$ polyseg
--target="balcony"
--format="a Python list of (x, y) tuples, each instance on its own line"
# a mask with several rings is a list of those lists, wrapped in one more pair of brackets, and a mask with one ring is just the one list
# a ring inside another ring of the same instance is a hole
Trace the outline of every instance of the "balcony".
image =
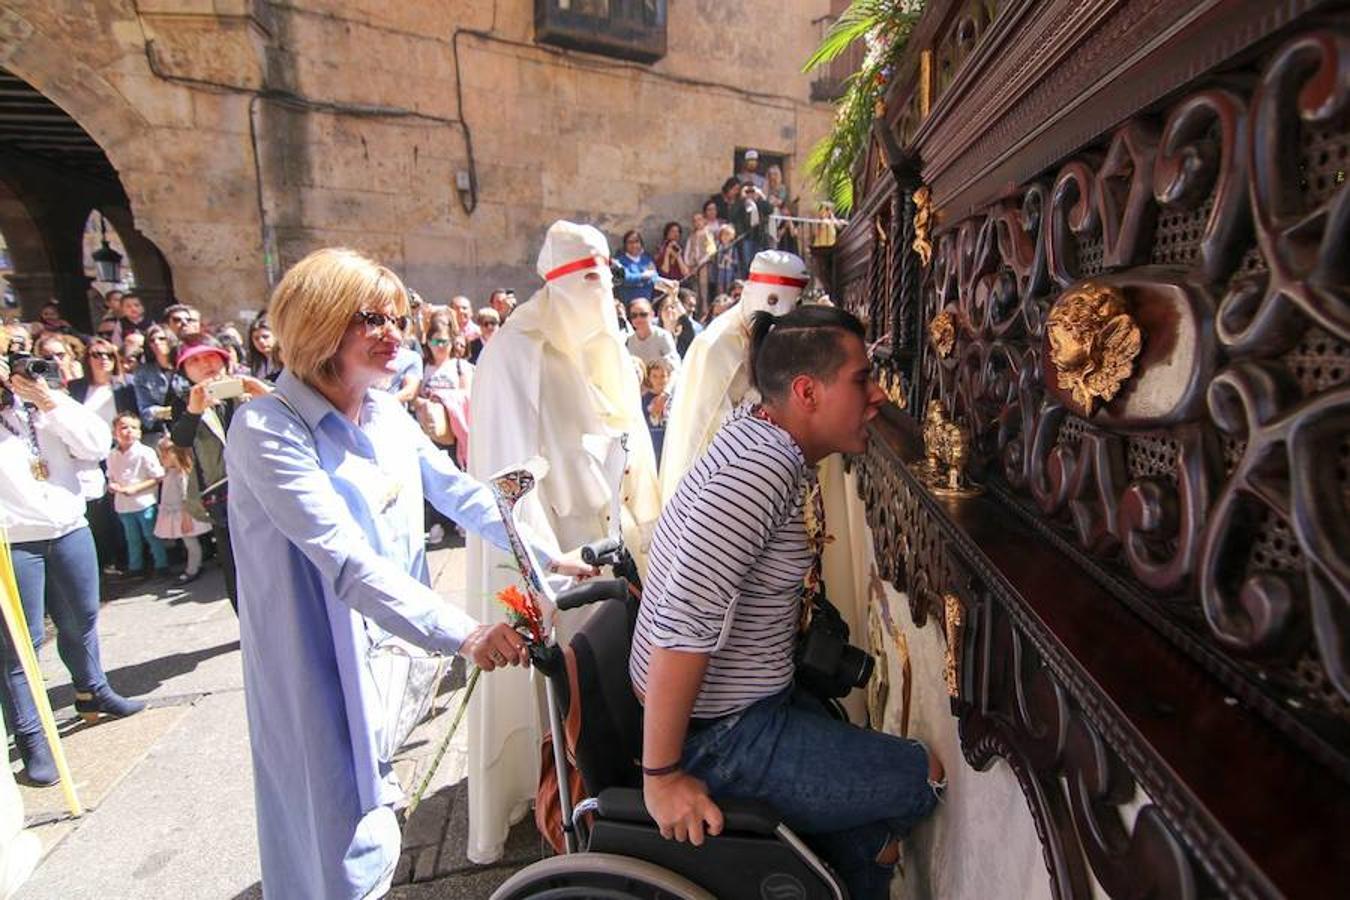
[(663, 58), (667, 50), (666, 29), (667, 25), (666, 0), (535, 0), (536, 42), (645, 63), (651, 63)]

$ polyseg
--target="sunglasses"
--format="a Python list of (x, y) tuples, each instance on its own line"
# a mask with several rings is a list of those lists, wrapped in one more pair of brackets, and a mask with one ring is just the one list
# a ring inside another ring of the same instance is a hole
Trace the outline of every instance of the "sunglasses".
[(366, 326), (367, 330), (372, 332), (383, 328), (391, 323), (398, 331), (405, 331), (409, 327), (410, 317), (406, 315), (390, 315), (378, 312), (362, 310), (354, 314), (353, 320), (362, 322)]
[(450, 341), (446, 339), (438, 338), (433, 338), (428, 341), (428, 344), (433, 347), (441, 347), (449, 345)]
[(645, 319), (650, 317), (650, 313), (640, 312), (630, 313), (629, 318), (632, 319)]
[(117, 355), (115, 353), (108, 351), (91, 351), (87, 354), (90, 358), (99, 359), (106, 359), (110, 360), (115, 359)]

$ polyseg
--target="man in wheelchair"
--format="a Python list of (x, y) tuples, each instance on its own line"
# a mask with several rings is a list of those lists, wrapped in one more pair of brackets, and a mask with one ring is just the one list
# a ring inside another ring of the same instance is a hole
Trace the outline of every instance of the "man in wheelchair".
[(794, 654), (802, 621), (803, 594), (818, 582), (819, 516), (807, 516), (814, 502), (814, 464), (832, 453), (865, 451), (868, 421), (877, 415), (884, 395), (872, 380), (860, 321), (833, 307), (806, 306), (777, 319), (761, 313), (751, 322), (750, 373), (762, 402), (736, 410), (683, 480), (658, 521), (628, 670), (644, 709), (642, 749), (643, 798), (663, 837), (698, 845), (723, 829), (720, 799), (756, 800), (768, 803), (832, 865), (854, 899), (887, 896), (901, 838), (933, 810), (943, 775), (942, 765), (916, 742), (856, 727), (831, 716), (819, 699), (795, 687)]

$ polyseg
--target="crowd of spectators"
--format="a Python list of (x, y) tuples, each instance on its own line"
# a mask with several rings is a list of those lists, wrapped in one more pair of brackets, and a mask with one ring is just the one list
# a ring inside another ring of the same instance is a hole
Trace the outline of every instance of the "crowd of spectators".
[[(238, 405), (270, 391), (283, 366), (265, 312), (240, 329), (232, 322), (209, 323), (193, 306), (175, 302), (152, 316), (136, 293), (115, 290), (91, 298), (97, 312), (92, 335), (79, 332), (52, 301), (31, 322), (9, 322), (0, 329), (2, 452), (32, 464), (0, 500), (0, 520), (23, 538), (14, 544), (23, 559), (29, 532), (42, 539), (32, 547), (75, 546), (63, 554), (32, 551), (48, 567), (47, 582), (62, 585), (47, 605), (59, 631), (81, 629), (76, 639), (96, 643), (95, 618), (89, 615), (108, 579), (170, 577), (184, 584), (198, 578), (208, 553), (219, 561), (231, 603), (236, 601), (235, 569), (228, 529), (224, 442)], [(737, 302), (754, 253), (770, 247), (797, 250), (791, 222), (769, 229), (772, 214), (794, 212), (778, 166), (760, 174), (756, 152), (746, 152), (743, 167), (693, 214), (689, 232), (677, 221), (664, 224), (654, 257), (637, 229), (624, 234), (612, 255), (616, 317), (642, 386), (641, 403), (659, 461), (672, 394), (678, 389), (681, 362), (698, 332)], [(386, 389), (397, 397), (433, 441), (466, 466), (475, 363), (517, 304), (515, 291), (499, 287), (477, 310), (469, 296), (455, 295), (443, 307), (413, 296), (413, 313)], [(26, 710), (13, 708), (13, 648), (6, 657), (6, 714), (20, 717), (21, 748), (34, 781), (54, 778)], [(141, 707), (114, 694), (95, 665), (78, 673), (97, 712), (128, 715)], [(64, 491), (87, 519), (90, 555), (79, 548), (84, 525), (47, 521), (42, 506), (51, 491)], [(43, 361), (48, 372), (39, 385), (11, 390), (10, 368), (27, 356)], [(454, 525), (428, 507), (433, 542)], [(31, 621), (43, 622), (42, 598), (23, 597)], [(44, 593), (31, 572), (20, 593)]]

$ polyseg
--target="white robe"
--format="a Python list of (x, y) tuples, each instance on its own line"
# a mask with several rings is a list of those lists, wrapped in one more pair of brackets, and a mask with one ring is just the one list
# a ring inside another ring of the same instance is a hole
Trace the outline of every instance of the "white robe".
[[(628, 433), (629, 460), (624, 482), (624, 538), (641, 565), (661, 505), (654, 456), (641, 410), (639, 383), (617, 335), (602, 334), (587, 345), (587, 356), (594, 361), (587, 372), (547, 342), (543, 316), (534, 315), (534, 300), (517, 309), (484, 350), (477, 366), (471, 412), (469, 471), (480, 480), (537, 455), (548, 460), (551, 471), (518, 508), (518, 517), (543, 544), (566, 550), (607, 535), (611, 495), (602, 467), (605, 450), (620, 430)], [(527, 670), (511, 668), (487, 673), (479, 682), (469, 712), (469, 811), (468, 858), (480, 865), (500, 859), (509, 827), (525, 815), (536, 794), (542, 725), (539, 688)], [(498, 591), (518, 581), (512, 556), (470, 536), (466, 575), (468, 612), (481, 622), (503, 621), (505, 612), (495, 598)], [(560, 616), (559, 633), (566, 637), (575, 623), (585, 610)]]

